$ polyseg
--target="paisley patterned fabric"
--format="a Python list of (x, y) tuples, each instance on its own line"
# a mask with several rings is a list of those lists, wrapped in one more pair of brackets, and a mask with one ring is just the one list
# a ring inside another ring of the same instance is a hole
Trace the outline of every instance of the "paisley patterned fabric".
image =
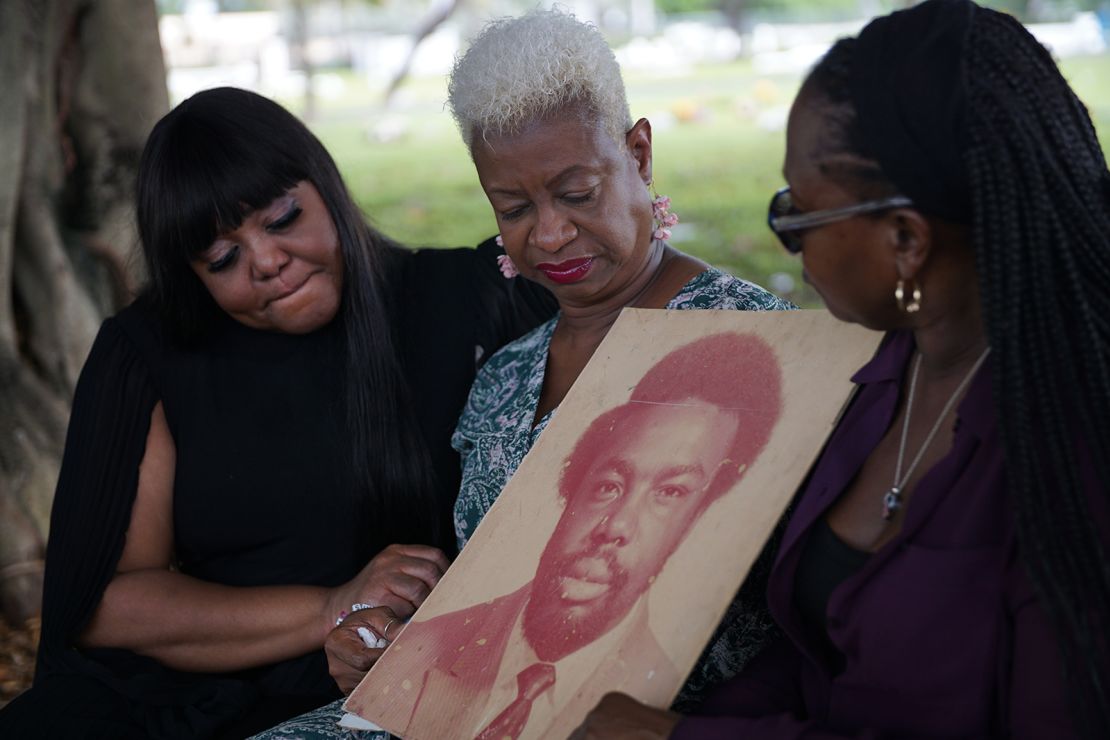
[(349, 730), (337, 724), (344, 714), (342, 707), (345, 700), (341, 699), (290, 720), (252, 737), (248, 740), (389, 740), (390, 734), (383, 732)]

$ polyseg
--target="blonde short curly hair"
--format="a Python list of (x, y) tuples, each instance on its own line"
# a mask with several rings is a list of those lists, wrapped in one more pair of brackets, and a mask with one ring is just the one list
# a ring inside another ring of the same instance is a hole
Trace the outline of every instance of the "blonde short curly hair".
[(577, 108), (587, 114), (620, 144), (632, 124), (619, 65), (603, 36), (595, 26), (578, 20), (571, 14), (556, 9), (548, 11), (536, 10), (518, 18), (505, 18), (492, 21), (473, 40), (468, 50), (455, 62), (449, 82), (448, 103), (466, 145), (472, 151), (475, 137), (485, 139), (491, 135), (514, 135), (533, 121), (553, 116), (566, 109)]

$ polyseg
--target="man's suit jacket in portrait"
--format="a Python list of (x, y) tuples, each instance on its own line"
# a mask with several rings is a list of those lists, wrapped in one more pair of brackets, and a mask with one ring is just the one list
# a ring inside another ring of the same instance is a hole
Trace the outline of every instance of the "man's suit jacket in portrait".
[[(374, 674), (348, 700), (347, 709), (389, 728), (410, 739), (473, 738), (505, 707), (489, 705), (512, 634), (531, 593), (531, 582), (510, 594), (421, 622), (410, 622), (382, 660), (389, 673), (376, 681)], [(547, 727), (529, 726), (522, 737), (566, 737), (606, 691), (616, 689), (638, 674), (663, 687), (664, 695), (681, 678), (649, 628), (645, 601), (634, 606), (626, 627), (622, 621), (623, 637), (602, 655), (597, 655), (593, 670), (577, 675), (561, 675), (556, 662), (556, 681), (579, 683), (566, 709), (557, 706)], [(379, 697), (374, 710), (364, 710), (366, 696), (371, 693)], [(592, 644), (606, 641), (604, 635)], [(563, 695), (567, 686), (559, 686)]]

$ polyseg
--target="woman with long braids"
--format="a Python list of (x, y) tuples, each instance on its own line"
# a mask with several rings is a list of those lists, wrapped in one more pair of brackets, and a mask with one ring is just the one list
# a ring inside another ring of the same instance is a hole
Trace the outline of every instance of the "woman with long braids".
[(1110, 174), (1086, 111), (1061, 76), (1048, 52), (1013, 18), (963, 0), (932, 0), (871, 22), (857, 38), (839, 41), (808, 76), (790, 113), (784, 171), (789, 186), (773, 198), (768, 221), (787, 249), (802, 256), (808, 278), (837, 317), (888, 332), (874, 359), (853, 377), (859, 388), (799, 498), (770, 578), (768, 601), (787, 637), (718, 689), (693, 716), (681, 717), (608, 695), (577, 733), (582, 737), (665, 736), (684, 738), (1110, 737), (1110, 206)]

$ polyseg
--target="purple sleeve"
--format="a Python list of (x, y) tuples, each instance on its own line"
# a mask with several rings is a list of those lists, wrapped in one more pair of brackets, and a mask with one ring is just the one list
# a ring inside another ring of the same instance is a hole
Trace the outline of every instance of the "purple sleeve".
[[(835, 738), (843, 736), (823, 731), (812, 721), (800, 719), (804, 714), (800, 683), (803, 658), (792, 641), (783, 637), (753, 660), (739, 675), (717, 688), (698, 709), (698, 713), (684, 717), (670, 736), (678, 740), (734, 740), (738, 738)], [(862, 733), (861, 738), (876, 737), (875, 733)]]
[(785, 740), (795, 738), (809, 740), (846, 740), (850, 738), (860, 740), (877, 740), (883, 736), (875, 730), (863, 730), (850, 734), (843, 734), (822, 730), (815, 722), (799, 720), (787, 713), (757, 718), (723, 717), (686, 717), (679, 723), (671, 737), (704, 740), (735, 740), (739, 738), (758, 738), (762, 740)]
[(1012, 665), (1008, 679), (1008, 720), (1013, 738), (1071, 737), (1075, 735), (1066, 694), (1062, 660), (1056, 637), (1044, 609), (1036, 596), (1024, 566), (1015, 552), (1008, 569), (1007, 606), (1012, 618), (1011, 653)]
[(844, 735), (822, 730), (816, 722), (800, 719), (804, 707), (800, 684), (803, 658), (792, 641), (784, 636), (748, 664), (741, 674), (722, 684), (710, 694), (694, 715), (684, 716), (670, 736), (676, 740), (734, 740), (738, 738), (782, 739), (805, 738), (816, 740), (823, 738), (879, 738), (878, 732), (866, 731), (851, 735)]
[[(717, 688), (695, 714), (683, 718), (671, 735), (678, 740), (731, 740), (743, 737), (771, 740), (855, 738), (864, 739), (884, 737), (881, 731), (865, 728), (836, 732), (820, 726), (818, 722), (806, 719), (800, 685), (804, 659), (790, 640), (784, 637), (753, 661), (741, 674)], [(1052, 628), (1015, 549), (1007, 569), (1006, 597), (1011, 629), (1005, 651), (1009, 658), (1000, 665), (1000, 729), (1010, 738), (1071, 737), (1075, 735), (1066, 695), (1061, 657)]]
[(684, 716), (671, 735), (677, 739), (701, 740), (730, 739), (747, 735), (762, 737), (794, 737), (812, 724), (795, 719), (803, 707), (799, 684), (802, 657), (792, 641), (784, 636), (751, 661), (739, 675), (722, 684), (710, 693), (694, 715)]

